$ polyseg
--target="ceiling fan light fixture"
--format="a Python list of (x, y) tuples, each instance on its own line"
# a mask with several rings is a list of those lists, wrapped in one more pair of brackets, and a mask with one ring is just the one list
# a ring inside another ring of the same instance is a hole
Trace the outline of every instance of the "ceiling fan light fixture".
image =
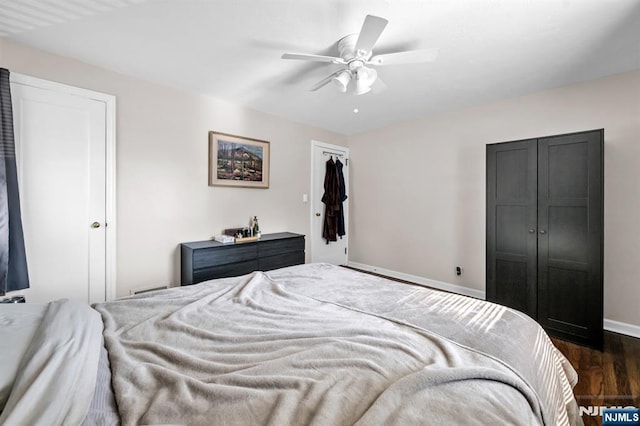
[(347, 71), (346, 70), (341, 72), (332, 79), (332, 80), (342, 93), (345, 93), (348, 85), (351, 80), (351, 74)]
[(362, 95), (368, 93), (371, 89), (371, 88), (360, 82), (357, 82), (354, 90), (354, 94), (357, 95)]
[(376, 70), (364, 67), (362, 67), (357, 70), (356, 75), (356, 83), (354, 93), (357, 95), (361, 95), (367, 93), (371, 90), (371, 86), (377, 78), (377, 74)]
[(338, 40), (337, 45), (339, 56), (329, 56), (299, 53), (286, 53), (282, 55), (282, 59), (292, 59), (336, 64), (341, 65), (342, 69), (337, 70), (314, 85), (309, 91), (316, 91), (332, 82), (337, 86), (342, 93), (346, 92), (350, 83), (354, 95), (362, 95), (372, 90), (377, 93), (387, 87), (382, 81), (377, 79), (377, 70), (368, 67), (404, 64), (412, 64), (432, 62), (438, 57), (438, 48), (398, 51), (373, 56), (373, 50), (378, 40), (388, 23), (386, 19), (377, 16), (367, 15), (362, 25), (360, 32), (347, 35)]

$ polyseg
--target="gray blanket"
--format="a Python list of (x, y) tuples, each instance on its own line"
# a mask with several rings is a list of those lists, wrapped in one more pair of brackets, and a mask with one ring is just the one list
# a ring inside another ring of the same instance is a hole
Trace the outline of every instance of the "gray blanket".
[(263, 424), (267, 425), (306, 424), (328, 425), (373, 424), (566, 424), (579, 422), (571, 394), (572, 371), (534, 321), (497, 305), (453, 295), (384, 280), (329, 265), (304, 265), (267, 273), (260, 273), (143, 295), (95, 306), (103, 317), (117, 403), (124, 424)]
[(5, 407), (0, 416), (0, 425), (80, 425), (87, 414), (94, 393), (101, 343), (102, 324), (99, 315), (86, 304), (66, 299), (51, 302), (43, 309), (44, 314), (22, 358), (15, 381)]

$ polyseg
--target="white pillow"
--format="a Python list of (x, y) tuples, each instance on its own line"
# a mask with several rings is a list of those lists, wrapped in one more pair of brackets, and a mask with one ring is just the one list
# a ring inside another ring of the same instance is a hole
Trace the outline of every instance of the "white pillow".
[(43, 317), (46, 308), (45, 304), (20, 303), (18, 304), (0, 304), (0, 412), (2, 411), (11, 392), (18, 370), (19, 365), (30, 342)]

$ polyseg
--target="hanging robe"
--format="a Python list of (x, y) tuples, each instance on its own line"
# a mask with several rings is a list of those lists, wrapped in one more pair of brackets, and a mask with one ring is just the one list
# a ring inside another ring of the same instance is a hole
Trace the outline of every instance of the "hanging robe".
[(327, 244), (331, 241), (337, 241), (337, 218), (340, 208), (339, 186), (337, 168), (332, 156), (326, 163), (326, 167), (324, 183), (324, 193), (321, 200), (325, 205), (325, 211), (323, 225), (323, 232), (322, 236), (326, 240)]
[(336, 167), (338, 182), (339, 193), (338, 197), (339, 201), (339, 210), (337, 214), (337, 235), (341, 238), (346, 234), (345, 227), (344, 210), (343, 205), (344, 201), (348, 198), (346, 194), (346, 187), (343, 172), (343, 164), (338, 158), (335, 163)]

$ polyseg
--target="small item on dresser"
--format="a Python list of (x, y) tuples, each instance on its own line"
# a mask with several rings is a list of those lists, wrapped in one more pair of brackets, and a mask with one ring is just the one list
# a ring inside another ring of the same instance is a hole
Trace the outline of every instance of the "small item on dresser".
[(253, 236), (260, 238), (261, 233), (260, 232), (257, 216), (254, 216), (253, 221), (253, 228), (252, 226), (253, 232)]
[(245, 237), (236, 237), (235, 240), (236, 243), (242, 243), (246, 242), (257, 241), (259, 237), (255, 236), (247, 236)]
[(237, 237), (239, 233), (241, 237), (243, 228), (239, 227), (241, 228), (228, 228), (223, 230), (223, 234), (226, 235), (232, 236), (233, 237)]
[(236, 241), (235, 240), (234, 236), (224, 235), (216, 235), (215, 237), (214, 235), (214, 240), (224, 244), (234, 243)]

